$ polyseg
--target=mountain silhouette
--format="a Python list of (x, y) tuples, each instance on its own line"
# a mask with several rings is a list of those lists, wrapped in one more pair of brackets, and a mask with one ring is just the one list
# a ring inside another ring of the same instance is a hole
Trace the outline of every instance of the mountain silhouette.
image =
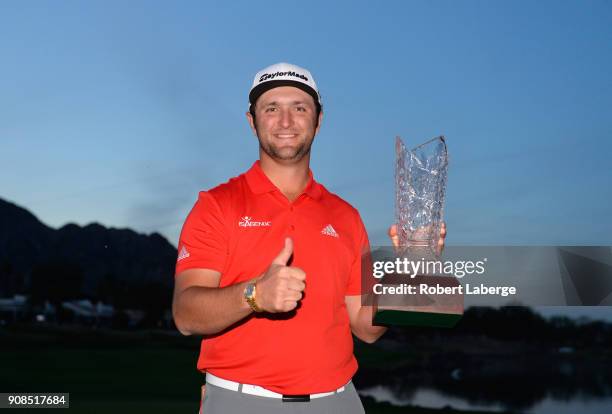
[[(146, 235), (127, 229), (108, 228), (96, 223), (89, 224), (83, 227), (75, 224), (68, 224), (56, 230), (46, 225), (26, 209), (4, 200), (0, 199), (0, 297), (20, 293), (28, 294), (37, 275), (55, 269), (55, 273), (61, 273), (63, 269), (77, 269), (79, 276), (79, 294), (95, 296), (102, 285), (109, 289), (118, 284), (132, 287), (150, 285), (164, 286), (171, 290), (177, 251), (164, 237), (157, 233)], [(61, 275), (55, 274), (52, 278), (61, 280)]]

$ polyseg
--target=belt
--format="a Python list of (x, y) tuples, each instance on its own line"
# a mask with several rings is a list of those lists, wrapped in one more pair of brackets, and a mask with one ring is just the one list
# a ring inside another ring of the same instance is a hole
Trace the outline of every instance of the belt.
[(329, 396), (338, 393), (343, 392), (345, 388), (350, 382), (334, 391), (321, 393), (297, 395), (286, 395), (274, 392), (257, 385), (245, 384), (240, 383), (220, 378), (210, 373), (206, 373), (206, 383), (226, 389), (251, 395), (280, 399), (286, 402), (306, 402), (318, 398)]

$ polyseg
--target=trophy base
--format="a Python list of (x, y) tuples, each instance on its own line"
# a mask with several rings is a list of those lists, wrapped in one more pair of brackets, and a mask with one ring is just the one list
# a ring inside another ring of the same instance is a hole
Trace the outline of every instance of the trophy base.
[[(455, 326), (462, 317), (464, 310), (464, 297), (458, 281), (454, 276), (440, 276), (420, 275), (406, 280), (403, 276), (387, 275), (381, 280), (385, 287), (391, 288), (396, 287), (395, 294), (379, 295), (374, 297), (374, 303), (373, 324), (386, 325), (444, 327), (449, 328)], [(437, 289), (432, 293), (428, 294), (417, 292), (424, 287)]]
[(415, 326), (420, 327), (425, 326), (429, 327), (452, 328), (458, 323), (463, 314), (447, 314), (434, 312), (412, 311), (401, 310), (379, 309), (375, 314), (373, 320), (375, 324), (380, 325)]

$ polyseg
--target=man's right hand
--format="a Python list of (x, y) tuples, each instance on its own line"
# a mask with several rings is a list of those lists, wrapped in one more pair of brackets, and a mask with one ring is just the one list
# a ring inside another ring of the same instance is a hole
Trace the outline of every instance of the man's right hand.
[(291, 238), (286, 238), (284, 247), (270, 265), (266, 272), (256, 283), (256, 303), (262, 310), (273, 313), (288, 312), (296, 308), (303, 295), (306, 275), (304, 271), (300, 268), (287, 265), (293, 253), (293, 242)]

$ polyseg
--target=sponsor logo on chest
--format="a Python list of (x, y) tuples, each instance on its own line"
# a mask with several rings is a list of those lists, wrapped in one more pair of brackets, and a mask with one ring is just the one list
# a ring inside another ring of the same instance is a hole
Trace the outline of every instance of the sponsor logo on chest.
[(253, 218), (249, 216), (243, 216), (238, 223), (240, 227), (269, 227), (273, 224), (272, 223), (271, 221), (259, 221), (253, 220)]
[(330, 223), (321, 230), (321, 234), (332, 237), (339, 238), (339, 236), (338, 234), (331, 224)]

